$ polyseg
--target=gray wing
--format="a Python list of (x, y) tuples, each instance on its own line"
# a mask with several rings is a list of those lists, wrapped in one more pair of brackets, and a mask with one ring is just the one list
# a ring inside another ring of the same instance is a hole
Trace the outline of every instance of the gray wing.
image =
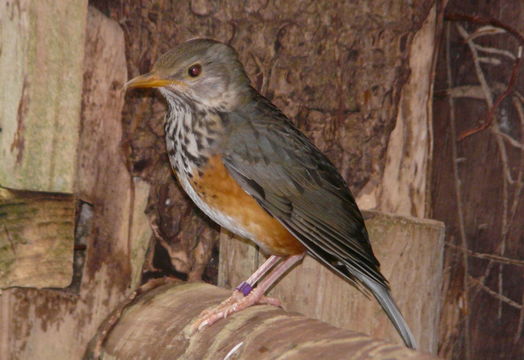
[(408, 347), (416, 349), (416, 341), (390, 293), (388, 283), (379, 270), (379, 264), (373, 254), (361, 214), (345, 182), (331, 163), (303, 134), (299, 132), (279, 110), (262, 96), (256, 101), (233, 113), (222, 115), (227, 126), (229, 143), (225, 144), (224, 164), (230, 173), (245, 191), (256, 199), (261, 206), (284, 225), (307, 249), (309, 254), (346, 278), (364, 292), (370, 291), (380, 304)]
[(263, 208), (276, 218), (307, 248), (308, 253), (345, 277), (361, 289), (362, 275), (388, 288), (387, 282), (379, 270), (379, 264), (372, 251), (362, 216), (345, 182), (331, 162), (298, 130), (289, 121), (281, 112), (262, 96), (258, 101), (235, 112), (222, 115), (230, 135), (224, 156), (224, 164), (233, 177), (247, 193), (254, 197)]

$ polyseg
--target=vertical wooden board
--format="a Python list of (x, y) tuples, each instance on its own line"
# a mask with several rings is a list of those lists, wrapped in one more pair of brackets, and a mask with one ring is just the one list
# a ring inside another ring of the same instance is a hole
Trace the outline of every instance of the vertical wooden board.
[(244, 275), (253, 273), (264, 259), (263, 255), (253, 246), (244, 240), (236, 237), (225, 229), (221, 229), (219, 247), (220, 258), (218, 268), (218, 286), (229, 288), (233, 288), (237, 286), (246, 279)]
[(75, 174), (76, 153), (78, 142), (83, 69), (85, 24), (87, 9), (87, 0), (74, 1), (62, 0), (21, 0), (0, 2), (0, 179), (0, 185), (8, 188), (41, 191), (72, 193)]
[(139, 286), (142, 279), (142, 270), (152, 234), (151, 226), (145, 213), (147, 207), (150, 188), (149, 184), (139, 178), (133, 178), (134, 192), (131, 214), (130, 234), (131, 268), (131, 288), (135, 288)]
[(70, 284), (73, 273), (74, 215), (75, 207), (72, 195), (16, 191), (10, 191), (0, 188), (0, 289), (15, 286), (41, 288), (45, 287), (64, 288)]
[[(439, 222), (385, 214), (376, 212), (366, 212), (366, 222), (375, 254), (381, 263), (381, 270), (390, 282), (393, 295), (418, 341), (420, 350), (437, 353), (437, 328), (440, 305), (440, 290), (442, 274), (442, 261), (444, 226)], [(401, 340), (389, 320), (374, 299), (369, 300), (344, 280), (310, 257), (306, 257), (302, 263), (286, 275), (269, 293), (281, 300), (286, 310), (299, 312), (307, 316), (325, 321), (335, 326), (366, 333), (379, 338), (384, 338), (401, 343)], [(250, 269), (256, 268), (265, 260), (261, 254), (253, 256), (247, 248), (252, 246), (236, 239), (220, 239), (228, 245), (221, 245), (220, 263), (224, 262), (229, 268), (224, 270), (221, 265), (220, 270), (236, 280), (229, 281), (219, 274), (223, 284), (233, 284), (246, 279), (251, 273)], [(248, 260), (247, 255), (251, 256), (251, 265)]]
[[(433, 151), (434, 163), (432, 175), (432, 216), (446, 223), (449, 230), (446, 235), (445, 273), (443, 288), (443, 304), (440, 328), (439, 356), (446, 359), (524, 359), (524, 196), (523, 192), (524, 166), (524, 80), (522, 65), (522, 35), (524, 31), (524, 2), (511, 0), (493, 1), (485, 0), (470, 2), (451, 0), (446, 7), (446, 16), (435, 80), (434, 119), (435, 146)], [(491, 30), (484, 35), (486, 28)]]
[(102, 321), (127, 295), (131, 289), (133, 269), (132, 252), (140, 253), (138, 242), (145, 238), (143, 220), (139, 218), (144, 207), (147, 185), (134, 182), (126, 166), (126, 158), (121, 149), (122, 131), (121, 114), (124, 100), (121, 88), (127, 77), (123, 31), (115, 21), (109, 19), (98, 11), (90, 8), (89, 12), (85, 48), (85, 52), (81, 133), (78, 154), (76, 192), (81, 200), (90, 203), (85, 208), (90, 210), (89, 228), (82, 237), (86, 244), (85, 259), (78, 293), (47, 289), (42, 290), (21, 288), (4, 290), (0, 295), (0, 359), (81, 359), (88, 342)]
[(435, 4), (428, 15), (421, 28), (414, 36), (409, 53), (409, 61), (410, 75), (407, 83), (403, 85), (395, 127), (391, 134), (388, 142), (385, 167), (382, 178), (380, 194), (378, 201), (378, 209), (391, 213), (421, 217), (427, 216), (429, 203), (427, 195), (429, 186), (427, 180), (431, 164), (432, 134), (432, 103), (433, 71), (435, 59), (436, 43), (437, 12)]

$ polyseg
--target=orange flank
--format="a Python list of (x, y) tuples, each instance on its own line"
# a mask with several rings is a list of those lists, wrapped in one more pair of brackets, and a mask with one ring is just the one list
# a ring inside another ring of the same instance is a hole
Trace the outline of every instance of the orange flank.
[(202, 170), (200, 177), (195, 173), (191, 182), (196, 192), (208, 205), (233, 219), (248, 232), (253, 235), (255, 241), (263, 250), (272, 255), (287, 256), (305, 253), (305, 247), (292, 235), (287, 230), (284, 226), (261, 207), (254, 198), (247, 194), (230, 175), (219, 155), (211, 157)]

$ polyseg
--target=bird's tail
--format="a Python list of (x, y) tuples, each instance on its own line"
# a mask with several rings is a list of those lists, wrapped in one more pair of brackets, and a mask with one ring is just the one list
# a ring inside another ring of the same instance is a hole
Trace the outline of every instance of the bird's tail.
[(356, 275), (369, 289), (372, 293), (387, 315), (402, 338), (405, 344), (408, 348), (415, 349), (417, 347), (415, 339), (401, 313), (394, 301), (387, 286), (379, 283), (375, 280), (371, 279), (363, 274)]

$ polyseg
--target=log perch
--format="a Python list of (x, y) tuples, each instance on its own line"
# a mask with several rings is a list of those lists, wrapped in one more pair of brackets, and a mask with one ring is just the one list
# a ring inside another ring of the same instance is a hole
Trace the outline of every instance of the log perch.
[(189, 328), (201, 311), (220, 302), (230, 295), (230, 291), (203, 283), (190, 283), (176, 282), (157, 287), (140, 295), (109, 316), (89, 345), (84, 359), (279, 359), (402, 359), (437, 359), (431, 355), (409, 350), (404, 347), (348, 330), (343, 330), (317, 320), (309, 319), (297, 313), (289, 313), (282, 309), (264, 305), (254, 306), (218, 322), (212, 326), (193, 335), (189, 335)]

